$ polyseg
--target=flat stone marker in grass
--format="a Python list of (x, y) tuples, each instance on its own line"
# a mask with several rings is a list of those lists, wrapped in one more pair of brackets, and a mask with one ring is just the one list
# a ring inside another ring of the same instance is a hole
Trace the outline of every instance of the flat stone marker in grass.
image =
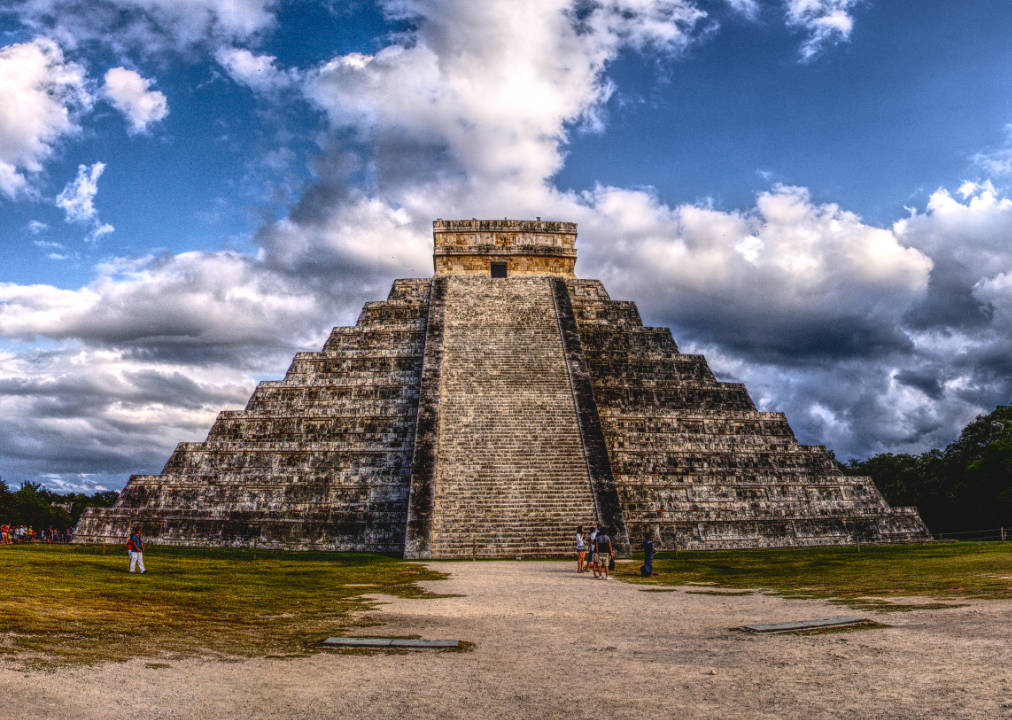
[(459, 648), (459, 640), (429, 640), (405, 638), (332, 637), (325, 640), (321, 644), (328, 647), (351, 648), (382, 648), (417, 649), (454, 649)]
[(870, 622), (869, 618), (855, 617), (838, 617), (822, 619), (797, 621), (769, 624), (744, 625), (738, 629), (748, 632), (769, 634), (795, 631), (866, 624)]

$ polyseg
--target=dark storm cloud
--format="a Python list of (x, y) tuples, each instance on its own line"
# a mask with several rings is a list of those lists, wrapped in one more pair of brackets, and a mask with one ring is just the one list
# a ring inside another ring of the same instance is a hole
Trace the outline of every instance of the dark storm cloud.
[(97, 413), (114, 404), (126, 403), (139, 407), (152, 403), (167, 403), (179, 408), (193, 409), (226, 403), (234, 403), (242, 398), (242, 390), (234, 386), (201, 385), (179, 372), (164, 373), (149, 369), (127, 370), (116, 376), (99, 373), (92, 377), (69, 375), (29, 380), (21, 378), (0, 379), (0, 398), (23, 398), (31, 401), (32, 417), (55, 417), (70, 418)]
[(56, 357), (49, 358), (49, 377), (29, 381), (9, 377), (0, 381), (0, 417), (7, 431), (0, 440), (0, 455), (5, 473), (13, 473), (14, 479), (34, 479), (32, 469), (44, 466), (49, 475), (67, 474), (75, 487), (88, 487), (100, 482), (75, 477), (81, 474), (97, 474), (107, 480), (110, 473), (154, 472), (163, 464), (177, 439), (201, 439), (206, 433), (210, 419), (219, 407), (242, 407), (249, 393), (250, 385), (201, 383), (178, 372), (160, 372), (149, 368), (131, 369), (129, 365), (110, 368), (99, 362), (90, 363), (90, 372), (82, 377)]
[(654, 307), (653, 303), (643, 305), (644, 318), (653, 324), (679, 328), (678, 334), (695, 343), (714, 344), (737, 355), (748, 357), (754, 362), (775, 364), (787, 367), (861, 358), (870, 360), (899, 352), (908, 352), (914, 347), (908, 336), (899, 328), (866, 316), (831, 315), (785, 317), (773, 309), (709, 304), (694, 305), (695, 298), (686, 298), (685, 302), (662, 308)]
[(898, 372), (895, 376), (896, 380), (899, 382), (919, 390), (929, 397), (937, 400), (942, 398), (943, 393), (942, 386), (935, 372), (928, 366), (915, 370), (905, 370)]
[(320, 293), (296, 274), (273, 271), (255, 260), (232, 253), (187, 253), (177, 256), (150, 258), (123, 268), (110, 268), (107, 274), (77, 292), (45, 286), (28, 293), (20, 287), (0, 288), (0, 330), (6, 336), (30, 339), (42, 336), (58, 340), (73, 340), (95, 348), (122, 349), (137, 358), (155, 358), (161, 361), (203, 363), (221, 362), (248, 368), (250, 359), (305, 345), (308, 340), (322, 338), (340, 309), (331, 295)]
[(944, 257), (935, 259), (929, 280), (928, 291), (921, 301), (914, 304), (904, 317), (905, 323), (914, 329), (955, 328), (970, 330), (986, 328), (992, 320), (993, 308), (975, 296), (973, 290), (975, 284), (980, 280), (980, 276), (962, 263), (951, 258)]

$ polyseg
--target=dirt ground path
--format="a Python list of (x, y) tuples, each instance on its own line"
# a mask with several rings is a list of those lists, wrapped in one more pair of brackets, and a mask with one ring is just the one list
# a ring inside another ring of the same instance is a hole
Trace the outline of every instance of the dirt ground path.
[(763, 595), (718, 596), (685, 592), (644, 592), (638, 586), (575, 574), (569, 562), (458, 562), (429, 564), (452, 575), (449, 580), (426, 584), (433, 591), (463, 596), (423, 601), (384, 597), (372, 615), (384, 623), (367, 634), (415, 634), (434, 639), (462, 639), (475, 643), (474, 652), (353, 655), (328, 652), (293, 660), (259, 659), (237, 662), (194, 660), (167, 662), (168, 667), (149, 667), (145, 660), (45, 673), (19, 671), (0, 664), (0, 708), (6, 718), (244, 718), (550, 718), (607, 720), (621, 718), (1012, 718), (1012, 601), (973, 601), (961, 608), (867, 615), (893, 627), (839, 634), (755, 637), (728, 630), (741, 624), (852, 615), (852, 611), (819, 601), (784, 599)]

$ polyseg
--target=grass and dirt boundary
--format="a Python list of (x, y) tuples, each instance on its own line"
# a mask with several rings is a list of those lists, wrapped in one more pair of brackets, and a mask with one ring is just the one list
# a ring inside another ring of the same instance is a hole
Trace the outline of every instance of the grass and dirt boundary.
[[(207, 657), (225, 660), (252, 657), (295, 657), (318, 651), (317, 642), (331, 635), (363, 634), (375, 593), (412, 598), (436, 597), (417, 583), (446, 577), (422, 564), (374, 554), (305, 552), (258, 552), (255, 562), (249, 550), (183, 548), (149, 545), (145, 558), (149, 573), (128, 575), (126, 554), (120, 548), (72, 545), (0, 546), (0, 657), (26, 667), (44, 668), (145, 657), (155, 662), (190, 657)], [(616, 576), (650, 592), (676, 592), (676, 586), (697, 594), (732, 595), (757, 591), (793, 598), (820, 598), (858, 609), (881, 611), (958, 607), (966, 599), (1012, 598), (1012, 543), (962, 542), (918, 545), (809, 548), (777, 550), (663, 553), (654, 558), (655, 578), (639, 578), (641, 558), (617, 563)]]
[[(707, 592), (706, 588), (723, 588), (742, 592), (758, 590), (785, 597), (826, 599), (856, 609), (892, 611), (952, 607), (962, 599), (995, 599), (1012, 598), (1012, 543), (978, 542), (960, 542), (908, 545), (886, 545), (803, 548), (769, 550), (660, 553), (654, 559), (655, 577), (640, 578), (641, 555), (632, 562), (619, 563), (616, 574), (620, 579), (640, 584), (646, 589), (660, 589), (672, 586), (698, 586), (691, 592)], [(937, 601), (909, 603), (895, 600), (909, 597), (928, 598)], [(713, 591), (725, 595), (729, 591)]]
[(369, 624), (361, 613), (374, 605), (365, 595), (380, 593), (402, 597), (432, 597), (416, 583), (446, 577), (419, 564), (376, 554), (304, 552), (258, 552), (255, 562), (250, 551), (157, 546), (149, 543), (145, 555), (147, 574), (128, 574), (126, 553), (119, 548), (75, 545), (29, 545), (0, 547), (0, 651), (0, 655), (34, 667), (125, 660), (133, 657), (168, 658), (201, 656), (227, 659), (257, 656), (289, 657), (312, 653), (320, 640)]

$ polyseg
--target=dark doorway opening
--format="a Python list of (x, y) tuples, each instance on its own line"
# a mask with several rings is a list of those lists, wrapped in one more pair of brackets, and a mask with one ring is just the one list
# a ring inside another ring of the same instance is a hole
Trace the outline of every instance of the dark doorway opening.
[(507, 263), (503, 262), (491, 262), (491, 278), (507, 278)]

